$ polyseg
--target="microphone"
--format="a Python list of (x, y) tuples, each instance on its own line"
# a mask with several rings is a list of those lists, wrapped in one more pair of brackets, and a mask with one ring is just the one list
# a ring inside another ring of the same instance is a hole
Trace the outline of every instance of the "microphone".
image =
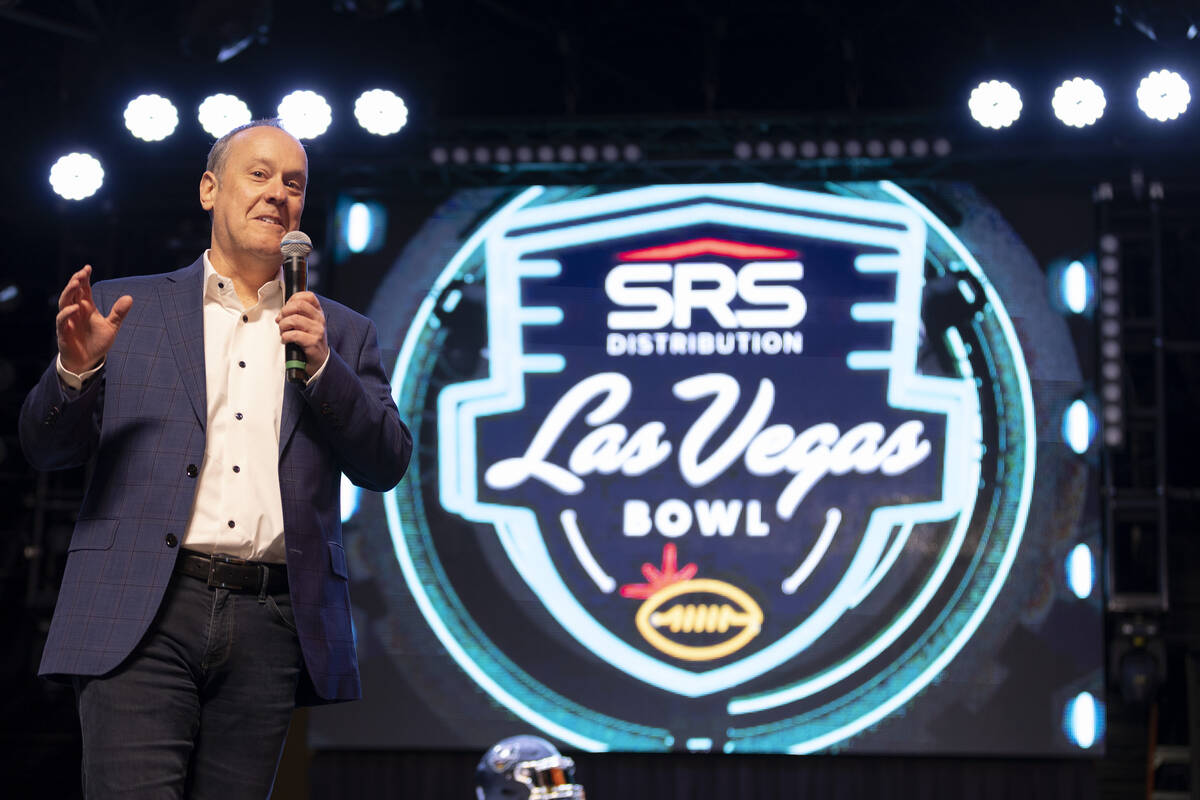
[[(312, 249), (312, 243), (310, 237), (299, 231), (291, 231), (284, 235), (280, 247), (283, 258), (283, 280), (285, 303), (295, 292), (307, 290), (307, 258)], [(305, 353), (299, 345), (288, 343), (285, 348), (285, 374), (288, 382), (304, 385), (307, 380), (306, 368), (307, 364)]]

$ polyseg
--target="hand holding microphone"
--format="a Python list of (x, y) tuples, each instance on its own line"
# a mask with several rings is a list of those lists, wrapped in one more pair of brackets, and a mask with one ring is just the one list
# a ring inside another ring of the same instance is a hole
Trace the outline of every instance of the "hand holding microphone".
[(288, 381), (302, 385), (323, 365), (328, 355), (328, 348), (323, 311), (315, 295), (307, 291), (307, 258), (312, 249), (311, 239), (299, 230), (285, 234), (281, 243), (285, 304), (276, 320), (280, 328), (282, 340), (285, 344), (285, 373)]

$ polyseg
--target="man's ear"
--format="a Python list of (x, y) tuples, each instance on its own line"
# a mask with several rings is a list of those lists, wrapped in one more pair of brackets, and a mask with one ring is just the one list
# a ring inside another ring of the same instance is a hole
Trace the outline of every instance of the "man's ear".
[(214, 204), (213, 197), (217, 189), (217, 180), (215, 174), (210, 171), (206, 171), (201, 178), (199, 188), (199, 196), (202, 209), (211, 212)]

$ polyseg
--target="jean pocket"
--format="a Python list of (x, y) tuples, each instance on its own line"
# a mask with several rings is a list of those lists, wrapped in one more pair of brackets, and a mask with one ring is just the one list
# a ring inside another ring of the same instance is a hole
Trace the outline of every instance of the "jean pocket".
[(290, 599), (286, 600), (283, 604), (280, 604), (273, 595), (268, 594), (265, 600), (265, 604), (269, 607), (276, 618), (288, 629), (293, 633), (297, 633), (293, 611)]

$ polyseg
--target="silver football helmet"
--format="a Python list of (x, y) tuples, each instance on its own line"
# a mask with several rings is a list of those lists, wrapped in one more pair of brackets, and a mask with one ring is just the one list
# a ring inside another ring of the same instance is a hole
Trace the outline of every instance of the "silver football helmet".
[(486, 752), (478, 764), (476, 772), (476, 800), (576, 800), (585, 800), (583, 787), (574, 783), (574, 761), (568, 757), (562, 756), (550, 742), (536, 736), (520, 735), (502, 739)]

